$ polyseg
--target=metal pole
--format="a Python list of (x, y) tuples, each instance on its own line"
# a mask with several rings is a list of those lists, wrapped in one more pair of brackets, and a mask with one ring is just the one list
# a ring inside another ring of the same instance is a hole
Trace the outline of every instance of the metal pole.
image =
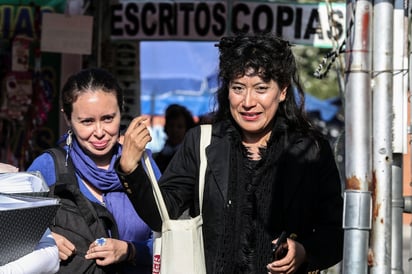
[(407, 31), (408, 27), (408, 5), (406, 1), (402, 0), (394, 0), (393, 31), (393, 111), (394, 115), (393, 120), (393, 153), (392, 176), (392, 244), (391, 249), (392, 253), (391, 260), (391, 274), (400, 274), (404, 273), (403, 266), (403, 212), (404, 208), (403, 193), (403, 153), (407, 153), (407, 100), (408, 78), (406, 73), (404, 72), (407, 67), (408, 51), (408, 35)]
[(372, 157), (371, 140), (372, 129), (371, 104), (372, 100), (371, 93), (371, 42), (372, 6), (371, 1), (362, 1), (347, 1), (347, 29), (349, 34), (346, 38), (346, 48), (345, 63), (346, 69), (345, 86), (345, 173), (346, 185), (344, 195), (344, 214), (343, 218), (344, 238), (344, 255), (342, 263), (342, 274), (367, 273), (367, 261), (369, 234), (371, 227), (371, 205), (372, 197), (369, 191), (372, 180), (371, 155)]
[[(412, 65), (412, 50), (411, 52), (409, 47), (407, 53), (409, 58), (408, 63), (408, 78), (409, 82), (408, 89), (408, 91), (410, 87), (410, 83), (412, 82), (412, 75), (411, 71)], [(410, 247), (408, 259), (408, 263), (409, 273), (412, 273), (412, 245), (409, 241)], [(412, 213), (412, 203), (411, 199), (412, 197), (405, 197), (405, 209), (409, 209), (409, 213)], [(408, 7), (407, 11), (408, 15), (411, 14), (411, 10), (408, 8), (412, 6), (412, 1), (410, 0), (408, 2)], [(408, 131), (408, 135), (412, 133), (412, 127), (409, 123)], [(412, 122), (412, 110), (410, 109), (409, 108), (410, 114), (410, 118)], [(410, 231), (410, 239), (412, 239), (412, 228)], [(411, 162), (410, 164), (412, 165), (412, 152), (410, 158)], [(412, 177), (412, 173), (408, 174)], [(412, 171), (412, 166), (410, 166), (410, 167)], [(410, 181), (410, 185), (412, 184)]]
[(385, 0), (375, 1), (374, 8), (373, 33), (373, 134), (373, 182), (372, 186), (373, 208), (371, 238), (369, 258), (370, 274), (390, 273), (391, 265), (391, 209), (392, 195), (391, 191), (392, 139), (392, 121), (393, 117), (392, 108), (392, 89), (393, 77), (392, 72), (393, 66), (392, 62), (393, 54), (393, 1)]
[(392, 232), (391, 239), (392, 237), (391, 256), (391, 274), (403, 274), (403, 226), (403, 212), (404, 204), (402, 195), (403, 189), (398, 185), (403, 181), (402, 170), (402, 161), (403, 155), (398, 153), (393, 153), (392, 176)]

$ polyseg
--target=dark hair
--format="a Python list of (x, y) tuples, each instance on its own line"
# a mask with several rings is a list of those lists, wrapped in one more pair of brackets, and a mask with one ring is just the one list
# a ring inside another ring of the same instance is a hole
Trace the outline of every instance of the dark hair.
[(72, 119), (71, 118), (71, 114), (73, 109), (73, 104), (77, 99), (79, 95), (87, 91), (92, 91), (101, 90), (108, 93), (114, 93), (117, 98), (119, 108), (122, 113), (123, 109), (123, 92), (114, 76), (109, 72), (103, 69), (99, 68), (90, 68), (88, 69), (84, 69), (73, 75), (69, 77), (62, 89), (62, 109), (68, 120)]
[(182, 116), (184, 117), (186, 126), (186, 130), (187, 130), (195, 126), (195, 122), (191, 113), (187, 108), (181, 105), (177, 104), (172, 104), (167, 107), (165, 114), (165, 131), (166, 131), (168, 127), (168, 123), (170, 123), (170, 119), (171, 120), (177, 117)]
[[(236, 78), (244, 76), (246, 74), (250, 75), (251, 70), (253, 75), (258, 75), (265, 81), (270, 81), (272, 78), (279, 85), (280, 89), (287, 88), (287, 92), (285, 100), (279, 104), (279, 108), (276, 115), (285, 117), (289, 125), (292, 125), (300, 129), (307, 129), (311, 126), (306, 119), (304, 113), (304, 93), (300, 83), (295, 59), (289, 42), (284, 40), (269, 33), (264, 34), (242, 34), (231, 37), (223, 37), (217, 45), (220, 54), (219, 61), (219, 87), (216, 94), (217, 98), (217, 109), (215, 117), (215, 121), (231, 119), (228, 95), (230, 82)], [(297, 101), (295, 97), (295, 90), (299, 98)]]

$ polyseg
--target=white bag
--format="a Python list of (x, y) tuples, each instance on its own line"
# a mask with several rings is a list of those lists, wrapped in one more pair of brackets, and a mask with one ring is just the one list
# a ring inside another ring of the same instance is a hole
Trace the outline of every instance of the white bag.
[(148, 157), (145, 152), (144, 159), (148, 174), (151, 180), (156, 201), (162, 220), (162, 233), (154, 232), (153, 261), (153, 274), (206, 274), (206, 269), (203, 244), (202, 222), (202, 211), (204, 180), (204, 176), (207, 164), (205, 151), (205, 147), (210, 143), (211, 135), (211, 125), (201, 125), (200, 152), (199, 183), (199, 192), (200, 214), (194, 218), (173, 220), (170, 219), (167, 210)]

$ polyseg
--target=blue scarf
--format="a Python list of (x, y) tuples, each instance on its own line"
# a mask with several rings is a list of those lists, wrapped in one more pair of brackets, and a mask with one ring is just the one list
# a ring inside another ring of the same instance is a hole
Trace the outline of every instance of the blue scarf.
[(114, 165), (117, 159), (121, 155), (122, 147), (118, 144), (113, 148), (114, 152), (108, 170), (97, 167), (95, 163), (89, 156), (85, 154), (78, 144), (76, 139), (73, 137), (72, 147), (70, 150), (70, 156), (74, 164), (75, 163), (83, 163), (80, 165), (75, 165), (76, 172), (83, 178), (104, 194), (115, 191), (124, 191), (117, 174), (114, 169)]
[(98, 167), (92, 159), (82, 150), (77, 141), (76, 138), (73, 138), (72, 147), (68, 150), (76, 171), (76, 174), (87, 181), (103, 193), (103, 200), (107, 208), (113, 215), (116, 221), (120, 239), (123, 240), (137, 242), (142, 242), (147, 241), (151, 234), (151, 230), (150, 229), (137, 214), (134, 208), (126, 194), (117, 174), (114, 169), (114, 165), (116, 161), (121, 154), (122, 147), (119, 143), (113, 148), (114, 152), (108, 169), (106, 170)]

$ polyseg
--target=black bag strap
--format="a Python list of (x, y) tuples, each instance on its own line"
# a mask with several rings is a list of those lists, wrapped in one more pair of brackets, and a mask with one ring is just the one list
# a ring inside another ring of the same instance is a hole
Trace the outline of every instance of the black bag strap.
[(66, 166), (66, 153), (63, 148), (59, 147), (55, 148), (51, 148), (45, 151), (53, 157), (55, 165), (56, 180), (56, 184), (52, 186), (49, 194), (59, 196), (59, 193), (63, 193), (68, 191), (74, 194), (73, 197), (78, 208), (89, 227), (92, 223), (100, 221), (95, 210), (95, 209), (89, 200), (81, 194), (77, 184), (77, 180), (74, 167), (72, 161), (70, 157), (68, 157)]

